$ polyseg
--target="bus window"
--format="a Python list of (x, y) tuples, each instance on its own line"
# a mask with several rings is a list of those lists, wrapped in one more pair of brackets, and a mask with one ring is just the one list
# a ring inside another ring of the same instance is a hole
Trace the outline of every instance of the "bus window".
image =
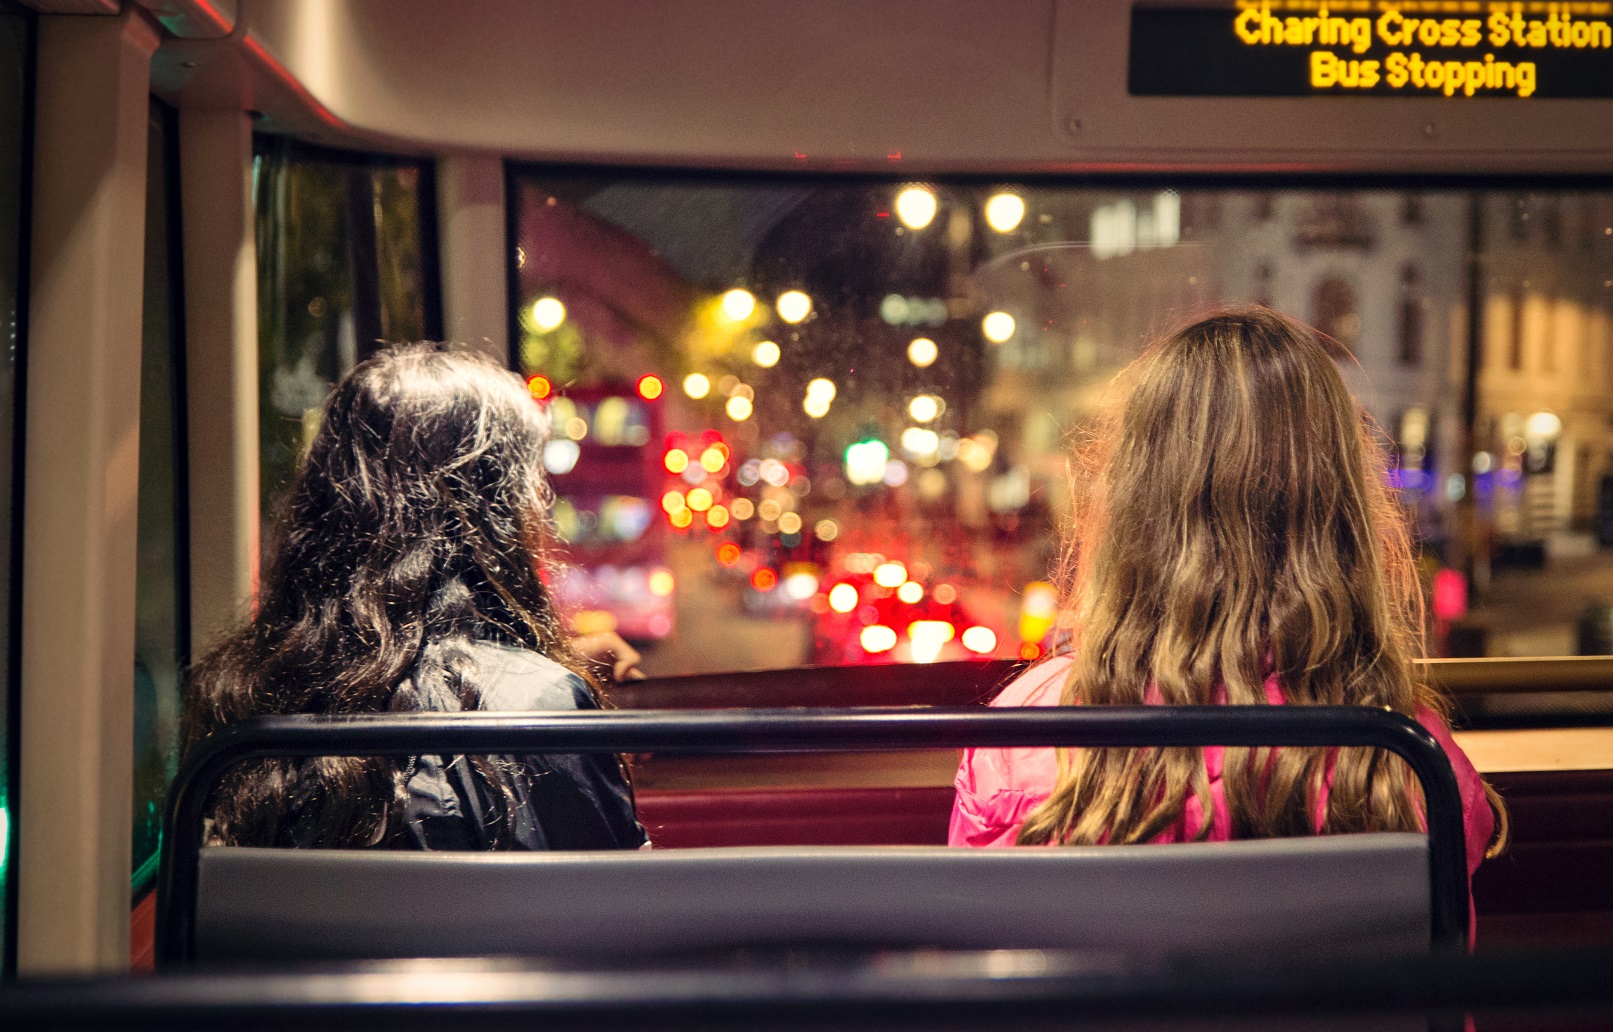
[[(1613, 653), (1613, 290), (1613, 194), (1547, 189), (1525, 194), (1449, 189), (1222, 189), (1166, 183), (1109, 187), (648, 173), (596, 174), (527, 167), (512, 174), (516, 351), (523, 373), (544, 385), (551, 409), (654, 378), (664, 433), (640, 460), (590, 473), (590, 492), (648, 501), (673, 593), (670, 634), (646, 637), (646, 670), (666, 674), (830, 664), (1037, 657), (1056, 634), (1057, 599), (1048, 579), (1066, 503), (1068, 442), (1092, 417), (1116, 371), (1166, 328), (1217, 303), (1264, 302), (1323, 328), (1355, 353), (1345, 378), (1381, 429), (1394, 464), (1389, 474), (1419, 542), (1435, 654), (1512, 656)], [(574, 547), (572, 560), (590, 577), (616, 564)], [(1534, 231), (1554, 212), (1573, 213), (1573, 232)], [(705, 466), (705, 441), (721, 439), (727, 453)]]
[(254, 169), (259, 289), (261, 500), (266, 522), (270, 520), (332, 385), (380, 344), (440, 337), (432, 179), (430, 163), (312, 148), (279, 137), (259, 136), (255, 142)]

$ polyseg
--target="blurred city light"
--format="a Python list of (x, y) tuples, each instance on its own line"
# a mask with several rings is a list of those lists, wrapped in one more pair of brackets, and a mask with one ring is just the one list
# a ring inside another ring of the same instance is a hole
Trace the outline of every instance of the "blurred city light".
[(728, 399), (725, 410), (729, 418), (736, 422), (742, 422), (751, 416), (753, 409), (751, 400), (742, 395), (736, 394)]
[(675, 578), (671, 571), (664, 569), (658, 569), (650, 573), (647, 579), (647, 586), (651, 594), (661, 597), (671, 596), (675, 589)]
[(1012, 337), (1017, 327), (1014, 318), (1006, 312), (1000, 311), (994, 311), (987, 314), (982, 321), (982, 332), (987, 339), (994, 343), (1004, 343)]
[(939, 399), (930, 395), (918, 395), (909, 401), (908, 413), (915, 422), (923, 423), (932, 421), (940, 414), (941, 408)]
[(873, 580), (879, 586), (889, 588), (896, 588), (908, 580), (908, 573), (906, 568), (901, 562), (889, 562), (878, 565), (873, 572)]
[(960, 643), (968, 650), (980, 654), (988, 654), (994, 652), (997, 646), (997, 638), (995, 633), (989, 628), (979, 625), (970, 627), (963, 632)]
[(783, 512), (778, 519), (780, 532), (784, 534), (792, 534), (799, 533), (803, 525), (802, 519), (798, 513), (792, 512)]
[(915, 366), (921, 368), (926, 368), (935, 362), (938, 356), (938, 348), (934, 341), (928, 338), (921, 337), (913, 339), (908, 348), (907, 353), (909, 361)]
[(882, 653), (891, 650), (897, 643), (898, 637), (895, 631), (888, 627), (878, 624), (872, 624), (862, 629), (859, 637), (859, 641), (863, 649), (870, 653)]
[(909, 605), (916, 604), (923, 599), (923, 586), (917, 581), (909, 580), (899, 586), (897, 596), (900, 601)]
[(839, 536), (839, 525), (834, 519), (825, 518), (818, 521), (814, 529), (817, 539), (826, 543), (834, 541)]
[(693, 514), (691, 510), (687, 508), (682, 508), (669, 514), (669, 521), (676, 529), (686, 529), (692, 524), (693, 518)]
[(820, 396), (808, 395), (803, 402), (803, 409), (808, 416), (815, 419), (824, 417), (828, 412), (831, 404), (829, 400)]
[(700, 456), (700, 466), (709, 473), (718, 473), (726, 463), (729, 453), (727, 447), (718, 443), (705, 449)]
[(686, 508), (687, 504), (684, 495), (676, 490), (669, 490), (662, 496), (661, 503), (663, 510), (670, 515)]
[(776, 309), (780, 317), (784, 322), (792, 324), (801, 323), (812, 311), (812, 300), (808, 294), (798, 290), (791, 290), (780, 295), (776, 302)]
[(689, 491), (685, 501), (689, 508), (697, 512), (704, 512), (712, 506), (714, 500), (711, 491), (702, 487), (698, 487)]
[(936, 602), (942, 605), (950, 605), (957, 600), (957, 589), (951, 584), (943, 583), (936, 586), (932, 592), (932, 596)]
[(527, 379), (527, 385), (529, 392), (534, 399), (540, 401), (547, 399), (552, 392), (552, 383), (543, 375), (533, 375)]
[(837, 394), (836, 384), (828, 378), (819, 377), (810, 381), (807, 386), (807, 397), (822, 397), (827, 401), (833, 401)]
[(572, 416), (565, 422), (564, 429), (565, 435), (575, 441), (579, 441), (587, 436), (588, 428), (587, 422), (579, 416)]
[(664, 383), (659, 377), (650, 374), (641, 377), (637, 383), (637, 389), (640, 396), (646, 400), (657, 400), (664, 391)]
[(687, 396), (694, 400), (704, 399), (711, 391), (711, 382), (708, 377), (700, 373), (691, 373), (683, 379), (683, 389)]
[(883, 442), (876, 440), (868, 440), (855, 443), (847, 447), (845, 454), (845, 467), (847, 479), (854, 485), (863, 486), (879, 483), (884, 479), (890, 451)]
[(718, 547), (716, 554), (718, 561), (725, 566), (731, 566), (739, 560), (744, 550), (737, 543), (730, 541), (724, 543)]
[(780, 359), (781, 353), (779, 346), (775, 342), (768, 340), (764, 340), (756, 345), (752, 351), (752, 359), (757, 366), (764, 368), (770, 368), (776, 365)]
[(791, 572), (784, 578), (784, 591), (787, 596), (796, 601), (804, 601), (816, 594), (819, 584), (818, 578), (815, 574), (805, 571)]
[(663, 461), (664, 468), (670, 473), (675, 475), (683, 473), (689, 465), (689, 456), (681, 449), (675, 448), (669, 450), (665, 455)]
[(741, 497), (733, 500), (730, 506), (730, 510), (733, 518), (742, 521), (749, 520), (755, 514), (755, 505), (748, 499)]
[(742, 288), (734, 288), (721, 295), (720, 304), (723, 315), (733, 322), (743, 322), (751, 317), (756, 307), (756, 299), (751, 292)]
[(559, 327), (565, 320), (567, 312), (564, 304), (558, 299), (551, 296), (544, 296), (536, 300), (531, 307), (532, 322), (541, 332), (549, 332)]
[(924, 457), (936, 455), (939, 448), (939, 437), (933, 430), (917, 427), (907, 427), (901, 435), (901, 444), (903, 451), (914, 457)]
[(1053, 585), (1043, 581), (1033, 581), (1026, 585), (1022, 596), (1019, 620), (1019, 635), (1023, 642), (1030, 643), (1040, 642), (1051, 628), (1057, 615), (1057, 593)]
[(914, 186), (903, 190), (896, 196), (895, 207), (899, 219), (908, 228), (914, 230), (922, 230), (932, 222), (938, 209), (938, 203), (934, 193), (926, 187)]
[(860, 602), (858, 590), (850, 583), (842, 582), (834, 586), (829, 593), (829, 605), (835, 612), (844, 614), (849, 613), (856, 609)]
[(952, 624), (941, 620), (921, 620), (910, 624), (907, 631), (911, 646), (912, 659), (918, 663), (930, 663), (937, 660), (944, 645), (952, 639), (956, 632)]
[(1015, 229), (1021, 222), (1025, 214), (1026, 207), (1022, 198), (1015, 194), (1005, 192), (993, 195), (986, 203), (984, 214), (987, 224), (997, 233), (1008, 233)]
[(712, 505), (706, 513), (706, 522), (713, 529), (720, 529), (728, 525), (730, 518), (730, 511), (722, 505)]
[(765, 567), (760, 567), (752, 574), (751, 581), (752, 587), (760, 592), (769, 592), (778, 584), (777, 574), (772, 569)]
[(546, 471), (553, 475), (561, 475), (569, 473), (575, 466), (580, 456), (580, 446), (574, 441), (567, 439), (558, 439), (547, 442), (543, 454), (543, 461)]

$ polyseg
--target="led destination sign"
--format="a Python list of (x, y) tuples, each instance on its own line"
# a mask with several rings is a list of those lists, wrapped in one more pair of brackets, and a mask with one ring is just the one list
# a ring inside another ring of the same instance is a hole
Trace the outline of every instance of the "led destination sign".
[(1360, 95), (1447, 98), (1613, 98), (1613, 3), (1528, 3), (1473, 0), (1294, 2), (1246, 2), (1220, 7), (1135, 6), (1132, 11), (1129, 72), (1129, 92), (1142, 96), (1271, 96)]

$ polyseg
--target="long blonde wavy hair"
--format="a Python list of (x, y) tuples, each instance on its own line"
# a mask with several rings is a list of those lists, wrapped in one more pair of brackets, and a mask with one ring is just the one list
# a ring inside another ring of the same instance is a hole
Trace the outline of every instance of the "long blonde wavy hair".
[[(1076, 516), (1063, 561), (1064, 611), (1076, 655), (1062, 694), (1064, 705), (1265, 704), (1265, 680), (1273, 675), (1289, 704), (1379, 706), (1413, 717), (1422, 709), (1444, 714), (1443, 701), (1412, 665), (1422, 651), (1422, 597), (1404, 518), (1385, 484), (1385, 461), (1372, 424), (1350, 395), (1334, 362), (1348, 354), (1328, 339), (1267, 308), (1221, 310), (1161, 339), (1121, 375), (1124, 402), (1076, 453)], [(1019, 834), (1020, 843), (1140, 843), (1183, 825), (1187, 799), (1196, 797), (1204, 815), (1198, 838), (1211, 830), (1212, 797), (1201, 749), (1061, 749), (1058, 780), (1050, 797), (1029, 815)], [(1228, 748), (1222, 776), (1233, 837), (1312, 835), (1330, 750)], [(1379, 749), (1338, 749), (1322, 833), (1421, 829), (1422, 793), (1402, 762)]]

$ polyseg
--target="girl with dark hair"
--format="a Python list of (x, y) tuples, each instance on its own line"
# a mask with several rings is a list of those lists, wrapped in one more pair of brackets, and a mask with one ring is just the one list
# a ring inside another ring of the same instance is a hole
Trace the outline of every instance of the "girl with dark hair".
[[(289, 498), (251, 620), (205, 655), (190, 674), (181, 722), (186, 747), (236, 719), (265, 714), (592, 709), (600, 705), (583, 660), (573, 649), (544, 581), (548, 505), (542, 462), (548, 421), (516, 375), (478, 356), (429, 343), (385, 351), (356, 367), (334, 390)], [(214, 844), (332, 847), (398, 846), (434, 849), (562, 849), (635, 848), (645, 844), (623, 768), (614, 756), (323, 758), (260, 761), (240, 767), (217, 792), (208, 835)]]
[[(1362, 705), (1388, 708), (1421, 721), (1445, 746), (1463, 792), (1470, 870), (1505, 839), (1505, 810), (1449, 734), (1442, 700), (1412, 662), (1422, 651), (1421, 595), (1403, 516), (1386, 486), (1384, 455), (1334, 363), (1348, 355), (1332, 341), (1268, 309), (1258, 307), (1217, 313), (1164, 338), (1121, 375), (1122, 405), (1075, 456), (1076, 516), (1065, 554), (1063, 625), (1072, 635), (1067, 647), (1009, 684), (993, 705)], [(1420, 787), (1401, 761), (1376, 749), (1174, 749), (968, 750), (959, 771), (950, 839), (956, 845), (1135, 843), (1421, 829)]]

